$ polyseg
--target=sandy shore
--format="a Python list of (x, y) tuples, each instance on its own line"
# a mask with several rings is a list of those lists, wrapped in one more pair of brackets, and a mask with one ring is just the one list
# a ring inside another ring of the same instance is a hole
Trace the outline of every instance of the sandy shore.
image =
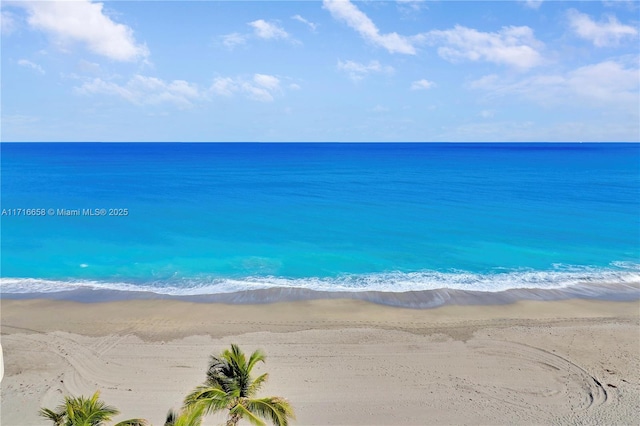
[[(55, 407), (66, 393), (89, 395), (101, 389), (103, 399), (123, 412), (119, 418), (144, 417), (161, 426), (168, 408), (178, 408), (184, 395), (203, 380), (209, 354), (220, 352), (234, 341), (247, 352), (261, 347), (267, 354), (267, 363), (258, 367), (257, 372), (269, 371), (271, 377), (261, 394), (286, 396), (296, 409), (298, 425), (534, 424), (637, 424), (640, 407), (640, 303), (575, 300), (555, 301), (527, 301), (504, 305), (482, 306), (450, 306), (419, 310), (388, 307), (355, 300), (317, 300), (258, 305), (203, 304), (164, 300), (137, 300), (102, 303), (82, 303), (66, 301), (2, 299), (1, 304), (1, 341), (4, 353), (5, 373), (1, 385), (1, 422), (4, 426), (49, 424), (36, 416), (39, 406)], [(221, 418), (210, 417), (204, 424), (221, 424)]]

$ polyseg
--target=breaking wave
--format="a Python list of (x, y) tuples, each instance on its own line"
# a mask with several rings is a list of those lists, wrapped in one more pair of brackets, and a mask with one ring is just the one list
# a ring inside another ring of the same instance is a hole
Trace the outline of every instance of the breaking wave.
[(554, 269), (545, 271), (531, 270), (499, 270), (489, 273), (481, 274), (464, 271), (446, 271), (390, 272), (384, 273), (344, 275), (336, 277), (319, 277), (291, 278), (274, 276), (233, 278), (225, 278), (201, 276), (197, 277), (147, 281), (135, 280), (92, 280), (80, 279), (58, 280), (35, 278), (4, 278), (0, 280), (2, 294), (54, 293), (78, 290), (105, 290), (125, 292), (145, 292), (170, 296), (187, 296), (221, 294), (278, 288), (283, 289), (300, 289), (321, 292), (374, 292), (397, 293), (446, 289), (493, 293), (519, 289), (560, 289), (578, 285), (619, 284), (640, 284), (640, 264), (617, 262), (606, 268), (555, 265)]

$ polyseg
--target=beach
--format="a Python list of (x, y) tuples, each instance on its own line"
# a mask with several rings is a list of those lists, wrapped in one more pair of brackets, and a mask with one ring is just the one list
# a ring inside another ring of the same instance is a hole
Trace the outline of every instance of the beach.
[[(412, 309), (379, 305), (360, 300), (314, 300), (259, 304), (196, 303), (177, 300), (125, 300), (97, 303), (40, 299), (1, 300), (1, 325), (5, 372), (1, 385), (1, 425), (47, 425), (36, 413), (40, 407), (55, 408), (67, 394), (88, 396), (100, 389), (102, 399), (121, 410), (116, 421), (139, 416), (161, 426), (169, 408), (179, 408), (183, 397), (204, 380), (208, 357), (236, 343), (247, 353), (259, 348), (267, 353), (267, 362), (256, 367), (255, 373), (269, 372), (269, 380), (259, 395), (285, 396), (295, 408), (299, 425), (535, 424), (636, 424), (640, 401), (640, 318), (638, 301), (615, 302), (594, 300), (522, 301), (506, 304), (448, 305), (432, 309)], [(221, 424), (224, 417), (206, 417), (204, 424)]]

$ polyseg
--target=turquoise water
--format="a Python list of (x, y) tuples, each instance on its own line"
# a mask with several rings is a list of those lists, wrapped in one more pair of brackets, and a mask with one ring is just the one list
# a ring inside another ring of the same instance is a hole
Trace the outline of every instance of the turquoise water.
[[(2, 144), (1, 270), (4, 293), (54, 292), (84, 287), (117, 290), (141, 290), (164, 294), (211, 294), (261, 288), (282, 287), (335, 291), (373, 290), (395, 292), (444, 288), (489, 291), (523, 288), (560, 288), (582, 283), (640, 281), (640, 145), (634, 144), (301, 144), (82, 143)], [(62, 209), (80, 213), (63, 216)]]

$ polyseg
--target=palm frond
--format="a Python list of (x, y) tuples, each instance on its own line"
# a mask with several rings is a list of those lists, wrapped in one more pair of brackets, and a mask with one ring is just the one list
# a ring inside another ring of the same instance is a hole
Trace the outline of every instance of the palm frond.
[(203, 414), (208, 414), (225, 409), (229, 406), (235, 395), (230, 395), (222, 389), (218, 387), (214, 387), (205, 385), (200, 385), (184, 398), (184, 409), (194, 409), (198, 407), (203, 407)]
[(55, 426), (62, 426), (66, 418), (66, 410), (62, 407), (58, 407), (58, 411), (54, 411), (50, 409), (46, 408), (41, 408), (39, 411), (39, 415), (52, 421)]
[[(247, 397), (251, 380), (250, 374), (251, 370), (244, 354), (237, 344), (231, 344), (231, 350), (227, 349), (222, 353), (220, 358), (226, 363), (226, 369), (220, 370), (227, 378), (220, 381), (224, 383), (224, 388), (229, 391), (237, 391), (240, 397)], [(258, 350), (252, 362), (253, 365), (265, 356)]]
[(207, 373), (207, 382), (212, 385), (218, 385), (225, 388), (228, 383), (230, 378), (233, 377), (233, 371), (226, 359), (213, 356), (211, 356), (209, 366)]
[(79, 425), (83, 424), (94, 425), (99, 425), (106, 421), (109, 421), (114, 416), (119, 414), (119, 410), (112, 406), (107, 405), (99, 399), (100, 391), (96, 391), (89, 399), (83, 396), (76, 397), (66, 396), (64, 405), (68, 422), (72, 425)]
[[(38, 414), (54, 422), (54, 426), (99, 426), (112, 419), (112, 417), (119, 414), (119, 410), (112, 406), (106, 404), (98, 398), (100, 394), (98, 390), (89, 398), (82, 396), (77, 397), (69, 396), (64, 396), (64, 402), (54, 411), (43, 407)], [(115, 426), (148, 426), (148, 422), (142, 419), (133, 419), (119, 423)]]
[(248, 388), (246, 397), (251, 397), (255, 396), (264, 383), (268, 378), (268, 373), (265, 373), (255, 379), (249, 386)]
[(235, 415), (239, 417), (247, 420), (255, 426), (266, 426), (265, 422), (263, 421), (257, 416), (249, 410), (241, 403), (239, 403), (234, 407), (230, 410), (229, 415)]
[(214, 387), (205, 385), (201, 385), (196, 387), (192, 392), (185, 397), (184, 404), (186, 406), (192, 405), (196, 402), (206, 399), (229, 399), (229, 395), (222, 389), (218, 387)]
[(167, 418), (164, 423), (164, 426), (199, 426), (202, 422), (202, 413), (204, 410), (204, 406), (191, 406), (187, 408), (183, 408), (179, 414), (177, 411), (171, 410), (167, 413)]
[(266, 397), (268, 398), (252, 399), (246, 399), (243, 403), (247, 410), (262, 418), (270, 419), (275, 426), (287, 426), (290, 418), (294, 420), (295, 416), (293, 409), (288, 402), (288, 401), (283, 398), (275, 397)]
[[(89, 400), (84, 400), (81, 405), (84, 412), (84, 416), (89, 423), (93, 425), (97, 425), (104, 421), (109, 421), (114, 416), (120, 414), (119, 410), (112, 406), (108, 405), (99, 399), (100, 391), (96, 391)], [(81, 401), (82, 397), (80, 397)]]
[(172, 409), (170, 409), (167, 414), (164, 426), (175, 426), (175, 423), (178, 416), (178, 413)]
[(201, 426), (203, 414), (204, 414), (204, 406), (200, 405), (201, 406), (194, 406), (183, 409), (180, 414), (176, 417), (175, 421), (174, 426)]
[(75, 407), (76, 403), (74, 398), (70, 396), (65, 396), (64, 409), (65, 407), (66, 412), (66, 416), (68, 420), (67, 424), (68, 423), (72, 424), (75, 422), (76, 414)]
[(259, 349), (255, 351), (254, 351), (250, 357), (247, 366), (247, 371), (250, 373), (257, 362), (266, 362), (266, 354), (260, 350)]
[(233, 344), (231, 346), (231, 351), (225, 350), (223, 356), (227, 361), (232, 370), (234, 380), (242, 392), (246, 387), (248, 380), (249, 373), (247, 370), (246, 358), (244, 354), (237, 345)]
[(117, 423), (113, 426), (150, 426), (150, 424), (147, 420), (143, 419), (129, 419)]

